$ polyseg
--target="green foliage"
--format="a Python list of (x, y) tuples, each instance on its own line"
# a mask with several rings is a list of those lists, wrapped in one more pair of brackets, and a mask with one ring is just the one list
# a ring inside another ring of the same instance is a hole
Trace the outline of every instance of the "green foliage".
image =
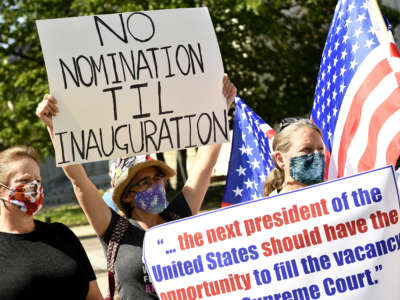
[(35, 215), (35, 219), (45, 222), (59, 222), (64, 224), (68, 226), (81, 225), (88, 224), (88, 221), (85, 215), (79, 205), (61, 205), (63, 206), (55, 207), (44, 208)]
[(0, 120), (0, 150), (16, 144), (25, 144), (34, 146), (44, 157), (53, 151), (46, 131), (35, 115), (36, 106), (48, 89), (47, 77), (35, 23), (36, 19), (42, 19), (157, 9), (208, 6), (218, 39), (226, 71), (238, 88), (238, 95), (266, 121), (271, 124), (285, 116), (308, 114), (311, 107), (320, 60), (330, 22), (336, 5), (336, 0), (251, 0), (244, 1), (232, 0), (153, 0), (149, 1), (139, 0), (134, 1), (112, 0), (3, 0), (0, 4)]

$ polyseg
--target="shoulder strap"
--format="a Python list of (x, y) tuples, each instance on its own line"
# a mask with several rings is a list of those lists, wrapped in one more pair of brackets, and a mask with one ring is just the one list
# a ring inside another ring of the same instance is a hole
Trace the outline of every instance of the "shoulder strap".
[(109, 287), (108, 294), (105, 300), (113, 300), (115, 292), (115, 286), (114, 265), (118, 248), (119, 245), (128, 227), (129, 222), (126, 218), (119, 216), (111, 236), (110, 240), (108, 244), (107, 253), (107, 261), (108, 279)]

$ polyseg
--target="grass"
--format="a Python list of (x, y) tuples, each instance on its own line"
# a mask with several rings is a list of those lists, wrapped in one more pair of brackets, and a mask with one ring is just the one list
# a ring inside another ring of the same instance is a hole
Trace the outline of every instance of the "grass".
[(35, 215), (35, 219), (45, 222), (59, 222), (64, 224), (68, 226), (81, 225), (88, 224), (88, 221), (85, 215), (79, 205), (75, 204), (68, 204), (55, 207), (51, 207), (43, 208), (39, 213)]
[[(88, 224), (88, 220), (79, 205), (75, 204), (66, 204), (61, 206), (53, 207), (46, 207), (42, 209), (39, 213), (35, 215), (35, 219), (45, 222), (59, 222), (69, 226), (83, 225)], [(223, 196), (225, 185), (212, 185), (209, 189), (206, 195), (201, 210), (212, 210), (218, 208), (220, 208), (220, 204)], [(176, 195), (176, 191), (167, 191), (167, 199), (172, 199)]]

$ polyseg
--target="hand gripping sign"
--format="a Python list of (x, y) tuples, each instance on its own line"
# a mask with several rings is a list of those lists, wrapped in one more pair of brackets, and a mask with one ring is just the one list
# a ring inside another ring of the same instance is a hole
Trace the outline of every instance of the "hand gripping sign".
[(207, 8), (189, 8), (185, 9), (162, 10), (67, 18), (37, 21), (38, 28), (51, 91), (59, 103), (60, 113), (54, 119), (57, 164), (62, 165), (123, 157), (134, 154), (152, 153), (229, 141), (226, 103), (222, 94), (223, 66), (215, 33)]
[(225, 208), (154, 227), (146, 232), (144, 243), (144, 257), (147, 269), (160, 300), (185, 299), (239, 299), (243, 300), (308, 299), (400, 299), (400, 288), (397, 280), (400, 275), (400, 245), (399, 196), (392, 167), (387, 167), (309, 187), (288, 193)]

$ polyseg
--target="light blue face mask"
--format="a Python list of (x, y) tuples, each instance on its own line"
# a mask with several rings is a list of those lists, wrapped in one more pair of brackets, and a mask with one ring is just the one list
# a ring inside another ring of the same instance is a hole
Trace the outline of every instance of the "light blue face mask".
[(290, 159), (290, 176), (297, 181), (306, 185), (311, 185), (323, 182), (324, 178), (325, 168), (325, 163), (324, 154), (317, 152), (313, 153), (294, 157)]

